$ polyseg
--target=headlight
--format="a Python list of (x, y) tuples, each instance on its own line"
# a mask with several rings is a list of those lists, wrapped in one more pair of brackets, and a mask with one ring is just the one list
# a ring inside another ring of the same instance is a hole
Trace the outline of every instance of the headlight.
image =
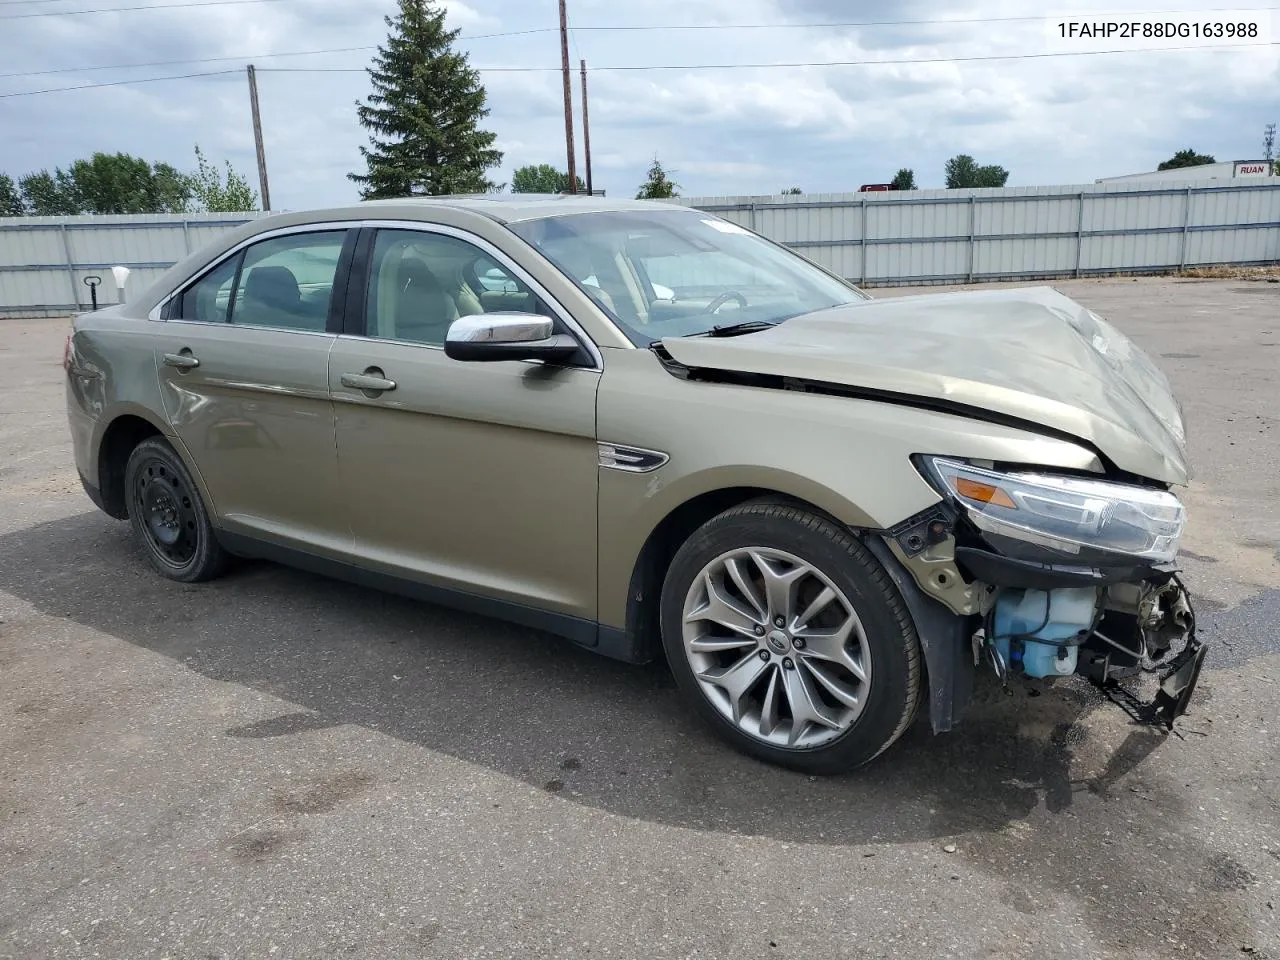
[(1165, 491), (1118, 483), (1039, 473), (998, 473), (946, 458), (930, 457), (922, 461), (937, 483), (957, 503), (965, 508), (972, 523), (985, 532), (1018, 540), (1076, 558), (1094, 550), (1159, 563), (1174, 560), (1185, 521), (1185, 509), (1175, 496)]

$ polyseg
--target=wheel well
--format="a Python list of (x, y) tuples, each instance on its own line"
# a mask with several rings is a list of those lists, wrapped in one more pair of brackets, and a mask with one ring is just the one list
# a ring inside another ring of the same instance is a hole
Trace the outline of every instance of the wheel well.
[(125, 494), (125, 470), (130, 454), (140, 442), (154, 436), (162, 436), (161, 432), (152, 424), (143, 418), (132, 415), (122, 415), (108, 426), (99, 448), (98, 481), (105, 510), (109, 515), (118, 519), (127, 519), (128, 515)]
[(825, 515), (824, 511), (805, 501), (765, 488), (737, 487), (712, 491), (699, 495), (675, 508), (651, 532), (636, 561), (629, 587), (627, 607), (627, 632), (631, 647), (642, 661), (653, 659), (660, 652), (660, 596), (667, 569), (679, 548), (698, 527), (724, 511), (747, 502), (764, 499), (796, 505)]

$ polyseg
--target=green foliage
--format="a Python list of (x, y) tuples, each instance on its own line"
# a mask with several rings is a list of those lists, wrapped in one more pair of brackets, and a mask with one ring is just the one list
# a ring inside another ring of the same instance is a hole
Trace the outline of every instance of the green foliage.
[(997, 165), (979, 166), (972, 156), (966, 155), (958, 155), (947, 161), (945, 168), (945, 177), (946, 187), (950, 189), (993, 187), (1004, 187), (1010, 172)]
[(140, 158), (121, 153), (111, 155), (99, 152), (89, 158), (75, 161), (67, 171), (57, 167), (52, 175), (46, 170), (30, 173), (18, 180), (22, 204), (27, 214), (39, 216), (184, 212), (188, 207), (192, 191), (187, 176), (166, 163), (149, 164)]
[(802, 195), (803, 191), (798, 187), (791, 187), (781, 191), (781, 195)]
[(1214, 157), (1210, 155), (1199, 154), (1189, 148), (1176, 152), (1170, 159), (1159, 164), (1157, 170), (1166, 170), (1183, 168), (1215, 163)]
[(17, 186), (11, 177), (5, 174), (0, 174), (0, 217), (18, 217), (23, 215), (25, 211), (24, 205)]
[(445, 30), (445, 12), (426, 0), (398, 0), (399, 14), (384, 19), (390, 31), (386, 43), (380, 47), (368, 72), (374, 90), (365, 104), (357, 104), (358, 120), (370, 132), (370, 146), (361, 148), (368, 172), (347, 176), (361, 187), (362, 199), (486, 192), (494, 187), (485, 172), (501, 163), (503, 153), (492, 148), (497, 135), (479, 129), (478, 124), (487, 115), (486, 94), (476, 71), (469, 66), (467, 57), (451, 48), (459, 30)]
[(68, 173), (58, 169), (54, 175), (45, 170), (30, 173), (20, 178), (18, 184), (26, 214), (36, 216), (74, 215), (83, 212), (78, 192)]
[(898, 190), (913, 190), (917, 189), (913, 170), (909, 168), (901, 168), (895, 175), (891, 182), (893, 189)]
[(663, 199), (674, 198), (678, 196), (679, 185), (669, 179), (659, 160), (655, 158), (648, 172), (646, 180), (640, 187), (636, 195), (636, 199)]
[(220, 172), (204, 155), (196, 144), (197, 171), (187, 176), (192, 197), (202, 210), (213, 212), (236, 212), (257, 210), (257, 193), (251, 189), (245, 176), (235, 171), (229, 161), (224, 161), (226, 171)]
[(96, 152), (87, 160), (78, 160), (73, 163), (69, 172), (82, 212), (99, 215), (185, 212), (190, 197), (190, 186), (179, 172), (167, 163), (153, 166), (143, 159), (122, 153), (112, 155)]
[(0, 216), (56, 216), (122, 214), (183, 213), (198, 210), (239, 212), (256, 209), (257, 196), (248, 186), (247, 181), (226, 162), (225, 180), (196, 146), (198, 169), (190, 174), (163, 162), (150, 164), (140, 158), (121, 153), (110, 155), (100, 152), (72, 163), (68, 169), (34, 171), (20, 178), (15, 191), (12, 179), (0, 173)]
[[(562, 193), (568, 189), (569, 181), (567, 172), (560, 171), (550, 164), (543, 163), (536, 165), (527, 165), (514, 171), (512, 178), (512, 193)], [(587, 189), (581, 177), (575, 177), (578, 193), (585, 194)]]

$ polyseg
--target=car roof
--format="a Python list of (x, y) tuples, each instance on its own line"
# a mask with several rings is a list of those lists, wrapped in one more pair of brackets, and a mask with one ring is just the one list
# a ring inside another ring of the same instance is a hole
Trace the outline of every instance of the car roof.
[(412, 197), (365, 201), (355, 205), (358, 210), (385, 206), (406, 207), (419, 206), (426, 210), (444, 208), (464, 210), (480, 214), (503, 223), (511, 223), (548, 217), (586, 213), (688, 209), (676, 203), (654, 200), (613, 199), (597, 196), (550, 194), (479, 194), (439, 197)]

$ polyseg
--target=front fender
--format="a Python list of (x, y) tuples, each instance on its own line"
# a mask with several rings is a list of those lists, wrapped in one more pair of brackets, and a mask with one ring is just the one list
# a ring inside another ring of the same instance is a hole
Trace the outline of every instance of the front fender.
[(924, 453), (1096, 470), (1097, 456), (1082, 446), (1019, 429), (940, 412), (875, 401), (763, 387), (686, 380), (670, 375), (649, 350), (608, 350), (598, 395), (597, 435), (600, 442), (662, 453), (667, 459), (651, 472), (639, 473), (609, 465), (600, 467), (598, 509), (598, 618), (604, 627), (626, 628), (629, 587), (644, 545), (663, 520), (682, 505), (714, 491), (743, 490), (786, 495), (810, 504), (853, 529), (886, 529), (940, 502), (940, 496), (913, 467), (911, 456)]

